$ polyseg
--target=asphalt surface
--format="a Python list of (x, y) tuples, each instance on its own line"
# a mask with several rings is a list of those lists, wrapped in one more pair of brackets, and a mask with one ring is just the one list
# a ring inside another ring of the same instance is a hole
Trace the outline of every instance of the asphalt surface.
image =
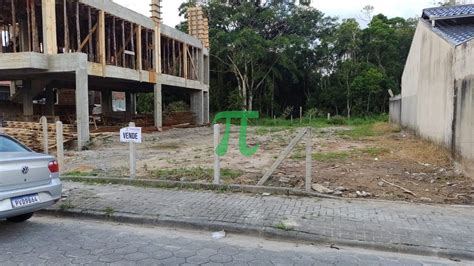
[(246, 236), (228, 235), (224, 239), (214, 240), (211, 236), (211, 232), (179, 230), (168, 228), (139, 226), (89, 220), (68, 219), (45, 216), (36, 216), (28, 222), (21, 224), (13, 224), (0, 220), (0, 265), (55, 265), (78, 264), (106, 265), (110, 264), (125, 265), (287, 265), (468, 265), (468, 262), (455, 262), (450, 260), (401, 254), (361, 250), (350, 248), (307, 245), (285, 242), (270, 241)]
[(81, 217), (90, 213), (114, 218), (119, 222), (128, 222), (132, 219), (139, 224), (158, 224), (176, 227), (190, 225), (195, 229), (211, 228), (215, 230), (223, 229), (241, 234), (253, 235), (260, 233), (267, 236), (299, 240), (305, 240), (329, 244), (333, 243), (360, 248), (371, 248), (375, 250), (398, 251), (411, 254), (461, 258), (474, 260), (474, 206), (431, 205), (369, 200), (322, 199), (318, 198), (236, 193), (218, 193), (210, 191), (193, 190), (162, 189), (121, 185), (94, 185), (71, 182), (63, 182), (64, 187), (63, 194), (65, 199), (52, 207), (49, 211), (69, 214)]

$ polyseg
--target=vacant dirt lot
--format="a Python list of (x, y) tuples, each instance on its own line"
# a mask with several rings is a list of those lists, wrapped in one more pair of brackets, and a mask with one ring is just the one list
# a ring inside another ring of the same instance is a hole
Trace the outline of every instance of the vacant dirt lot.
[[(473, 204), (474, 188), (472, 179), (463, 176), (451, 160), (448, 152), (428, 142), (420, 140), (412, 135), (383, 123), (350, 127), (334, 127), (314, 129), (313, 138), (313, 173), (314, 183), (323, 187), (326, 192), (348, 198), (358, 197), (419, 202)], [(145, 134), (144, 144), (138, 145), (138, 166), (139, 176), (146, 178), (202, 182), (211, 182), (213, 161), (212, 128), (175, 129), (159, 133)], [(222, 158), (223, 182), (228, 183), (255, 185), (265, 172), (300, 129), (295, 128), (257, 127), (249, 129), (248, 145), (260, 145), (257, 155), (250, 158), (241, 155), (238, 146), (238, 127), (233, 127), (229, 153)], [(117, 176), (128, 176), (128, 145), (118, 142), (118, 134), (113, 134), (107, 137), (98, 139), (91, 145), (90, 150), (81, 152), (68, 152), (67, 158), (66, 172), (72, 175)], [(305, 143), (302, 142), (265, 185), (303, 188), (305, 168)]]

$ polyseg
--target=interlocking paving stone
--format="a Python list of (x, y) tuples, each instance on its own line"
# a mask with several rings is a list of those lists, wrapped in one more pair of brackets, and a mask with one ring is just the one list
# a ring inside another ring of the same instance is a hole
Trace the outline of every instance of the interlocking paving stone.
[[(345, 240), (397, 245), (418, 246), (440, 250), (457, 251), (474, 255), (474, 206), (451, 206), (415, 204), (400, 202), (357, 200), (340, 200), (277, 196), (263, 197), (259, 195), (232, 193), (218, 193), (207, 191), (195, 191), (147, 188), (117, 185), (88, 185), (80, 183), (64, 182), (66, 199), (77, 210), (97, 211), (101, 212), (112, 209), (116, 213), (130, 214), (147, 217), (192, 222), (202, 222), (210, 224), (234, 224), (256, 228), (270, 227), (277, 228), (282, 224), (293, 233), (313, 234), (330, 240)], [(61, 202), (52, 208), (58, 211), (61, 207)]]
[[(43, 217), (39, 216), (23, 224), (13, 224), (0, 221), (0, 255), (0, 265), (61, 265), (80, 264), (103, 265), (391, 265), (454, 265), (455, 263), (444, 259), (380, 252), (351, 249), (336, 250), (320, 246), (299, 245), (282, 242), (270, 242), (256, 238), (229, 236), (222, 240), (213, 240), (209, 232), (180, 232), (168, 228), (142, 227), (135, 225), (123, 225), (114, 223)], [(25, 245), (31, 246), (27, 253), (14, 253), (16, 249), (26, 252)], [(124, 246), (133, 252), (125, 255), (123, 251)], [(180, 247), (171, 251), (165, 251), (164, 247)], [(233, 254), (232, 256), (219, 253), (222, 251)], [(45, 246), (49, 247), (52, 251), (44, 250)]]

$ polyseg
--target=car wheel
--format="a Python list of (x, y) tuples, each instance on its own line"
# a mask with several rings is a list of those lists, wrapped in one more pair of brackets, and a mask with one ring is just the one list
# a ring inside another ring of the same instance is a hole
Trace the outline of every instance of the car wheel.
[(7, 218), (8, 221), (14, 223), (19, 223), (24, 222), (26, 221), (32, 217), (34, 213), (27, 213), (29, 214), (25, 214), (9, 218)]

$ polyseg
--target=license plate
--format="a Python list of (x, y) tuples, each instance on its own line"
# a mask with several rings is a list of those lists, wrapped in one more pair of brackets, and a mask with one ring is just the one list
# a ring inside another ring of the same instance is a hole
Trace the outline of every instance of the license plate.
[(19, 197), (11, 198), (12, 207), (15, 208), (19, 208), (28, 206), (40, 203), (40, 199), (38, 194), (34, 194), (32, 195), (23, 196)]

